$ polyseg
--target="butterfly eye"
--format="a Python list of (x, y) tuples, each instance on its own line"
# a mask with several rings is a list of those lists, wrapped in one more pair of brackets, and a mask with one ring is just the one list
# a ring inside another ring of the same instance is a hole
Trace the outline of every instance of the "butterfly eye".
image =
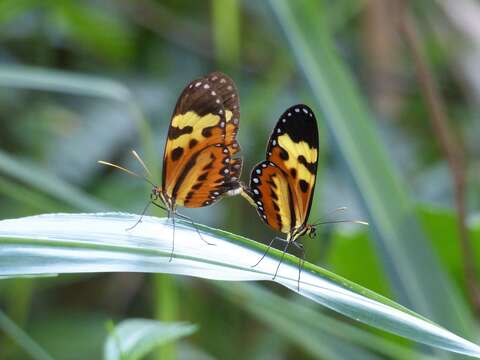
[(155, 186), (155, 187), (152, 188), (152, 191), (150, 195), (151, 200), (156, 201), (154, 200), (158, 200), (160, 196), (160, 192), (159, 188)]

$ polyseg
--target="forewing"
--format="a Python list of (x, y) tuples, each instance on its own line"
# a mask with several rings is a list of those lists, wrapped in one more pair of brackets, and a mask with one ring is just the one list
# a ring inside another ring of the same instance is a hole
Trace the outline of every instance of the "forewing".
[(296, 222), (292, 192), (286, 176), (283, 171), (272, 162), (268, 161), (264, 161), (256, 165), (252, 170), (248, 192), (261, 219), (275, 230), (285, 233), (289, 233), (292, 225)]
[[(231, 79), (221, 73), (216, 72), (199, 79), (193, 81), (186, 86), (178, 100), (171, 120), (164, 152), (164, 161), (162, 179), (163, 188), (171, 199), (177, 199), (177, 194), (180, 190), (184, 191), (180, 184), (181, 180), (192, 165), (192, 159), (203, 159), (212, 153), (211, 147), (228, 147), (228, 154), (220, 160), (231, 159), (231, 153), (234, 148), (238, 148), (238, 144), (233, 143), (234, 135), (227, 136), (227, 129), (236, 120), (238, 130), (239, 117), (233, 118), (234, 114), (239, 115), (238, 104), (238, 95)], [(239, 170), (235, 170), (231, 165), (227, 165), (229, 171), (227, 184), (231, 183), (230, 171), (239, 173)], [(212, 191), (216, 191), (217, 185), (206, 182), (203, 187), (207, 187)], [(207, 154), (202, 154), (205, 150)]]
[(284, 173), (289, 185), (289, 189), (293, 195), (294, 208), (296, 221), (291, 226), (297, 228), (305, 223), (308, 218), (312, 202), (315, 184), (318, 159), (318, 132), (316, 119), (312, 110), (307, 105), (299, 104), (289, 108), (282, 114), (275, 127), (269, 141), (267, 149), (267, 159), (275, 164)]

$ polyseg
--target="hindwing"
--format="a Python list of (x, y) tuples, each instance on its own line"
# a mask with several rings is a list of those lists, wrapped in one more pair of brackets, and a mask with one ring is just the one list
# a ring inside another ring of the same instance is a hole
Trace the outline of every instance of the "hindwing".
[(272, 162), (265, 161), (258, 164), (253, 168), (250, 181), (249, 192), (253, 204), (262, 220), (275, 230), (288, 233), (296, 222), (296, 217), (294, 209), (295, 206), (293, 196), (286, 174)]

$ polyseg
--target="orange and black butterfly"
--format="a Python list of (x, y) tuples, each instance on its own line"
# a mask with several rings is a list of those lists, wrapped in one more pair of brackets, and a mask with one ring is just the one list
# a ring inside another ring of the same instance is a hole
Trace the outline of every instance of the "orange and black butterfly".
[(287, 109), (280, 117), (270, 137), (267, 148), (266, 159), (255, 166), (251, 172), (249, 188), (243, 188), (242, 194), (256, 209), (262, 221), (273, 229), (287, 235), (286, 239), (276, 237), (271, 241), (264, 254), (254, 266), (258, 265), (265, 256), (276, 239), (285, 242), (282, 257), (275, 272), (274, 279), (289, 245), (293, 244), (301, 250), (302, 256), (299, 265), (299, 275), (298, 282), (300, 282), (300, 273), (304, 259), (303, 245), (297, 241), (302, 235), (316, 236), (316, 224), (308, 224), (307, 222), (312, 204), (317, 172), (319, 142), (316, 118), (312, 110), (307, 105), (299, 104)]
[[(148, 180), (152, 184), (151, 203), (163, 208), (172, 219), (175, 232), (175, 216), (184, 217), (176, 212), (177, 207), (198, 208), (213, 204), (226, 195), (234, 195), (241, 192), (239, 181), (243, 159), (234, 157), (240, 149), (236, 136), (239, 128), (240, 114), (238, 92), (234, 83), (229, 77), (220, 72), (214, 72), (204, 77), (194, 80), (187, 85), (178, 99), (171, 119), (164, 151), (162, 178), (161, 186), (157, 186)], [(129, 170), (103, 161), (101, 163), (116, 167), (138, 176)], [(133, 152), (144, 168), (150, 173), (137, 154)], [(173, 240), (171, 260), (174, 250), (174, 237)]]

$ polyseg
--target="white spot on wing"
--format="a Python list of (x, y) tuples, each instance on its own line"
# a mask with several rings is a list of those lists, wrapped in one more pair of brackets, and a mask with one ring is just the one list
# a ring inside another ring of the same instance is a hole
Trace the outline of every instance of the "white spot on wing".
[(201, 84), (201, 82), (197, 82), (195, 85), (195, 87), (199, 87)]

